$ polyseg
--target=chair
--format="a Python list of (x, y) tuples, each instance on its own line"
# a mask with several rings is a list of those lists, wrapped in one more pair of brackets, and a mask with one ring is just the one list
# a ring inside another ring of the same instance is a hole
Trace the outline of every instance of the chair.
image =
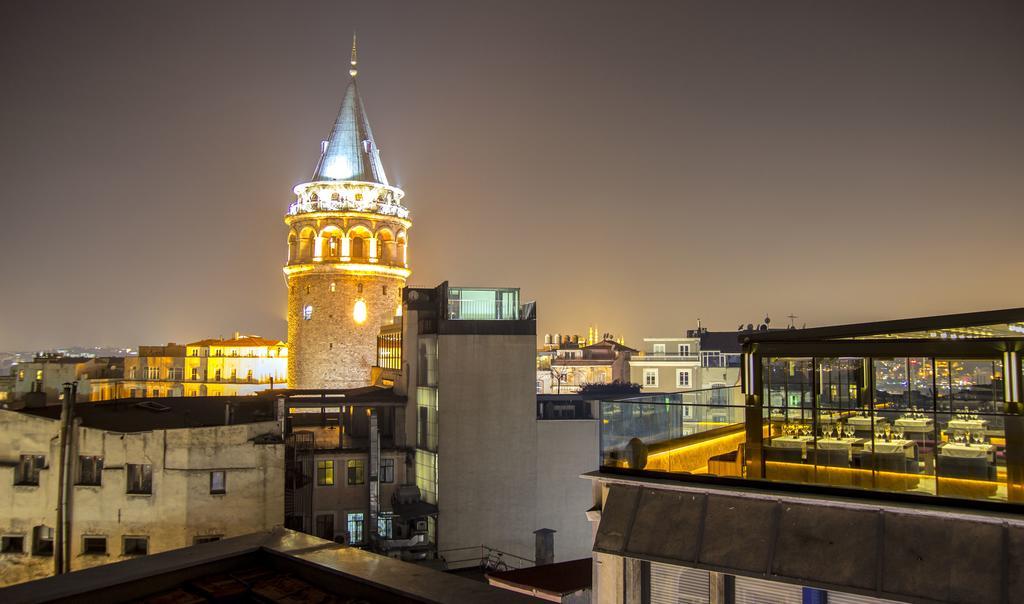
[(904, 453), (901, 451), (890, 453), (881, 453), (869, 451), (859, 451), (858, 456), (859, 464), (862, 469), (869, 470), (903, 473), (908, 471), (908, 461)]
[(814, 449), (814, 465), (819, 466), (831, 466), (834, 468), (850, 468), (850, 453), (845, 449)]

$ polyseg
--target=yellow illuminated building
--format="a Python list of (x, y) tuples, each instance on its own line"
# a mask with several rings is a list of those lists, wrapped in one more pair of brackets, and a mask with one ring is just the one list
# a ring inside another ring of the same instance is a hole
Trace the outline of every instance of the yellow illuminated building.
[(171, 343), (165, 346), (140, 346), (138, 356), (125, 358), (124, 380), (113, 391), (111, 398), (130, 397), (203, 396), (231, 396), (252, 394), (270, 388), (285, 388), (288, 380), (287, 368), (288, 350), (286, 343), (257, 336), (237, 335), (232, 339), (207, 339), (184, 345)]

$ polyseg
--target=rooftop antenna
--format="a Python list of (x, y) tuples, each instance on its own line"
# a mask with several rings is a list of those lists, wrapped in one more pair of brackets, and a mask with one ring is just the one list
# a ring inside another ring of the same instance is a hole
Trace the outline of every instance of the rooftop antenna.
[(357, 40), (355, 30), (353, 34), (351, 55), (350, 64), (351, 66), (349, 72), (351, 77), (355, 78), (358, 72), (357, 67)]
[(786, 317), (790, 320), (789, 327), (791, 329), (795, 329), (795, 327), (794, 320), (799, 317), (793, 314), (790, 314)]

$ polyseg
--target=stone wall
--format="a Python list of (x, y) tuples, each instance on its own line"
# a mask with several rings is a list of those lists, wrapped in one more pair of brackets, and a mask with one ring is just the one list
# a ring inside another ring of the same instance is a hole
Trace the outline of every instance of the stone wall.
[[(349, 388), (369, 385), (370, 369), (376, 362), (376, 338), (381, 327), (391, 323), (399, 305), (405, 280), (400, 277), (376, 274), (353, 274), (342, 269), (332, 270), (332, 265), (323, 265), (312, 271), (293, 274), (289, 280), (288, 313), (288, 338), (289, 346), (288, 371), (290, 387), (307, 389), (330, 388)], [(360, 326), (353, 317), (354, 305), (361, 298), (367, 306), (367, 318)], [(303, 310), (307, 305), (312, 306), (312, 314), (309, 320), (304, 319)]]

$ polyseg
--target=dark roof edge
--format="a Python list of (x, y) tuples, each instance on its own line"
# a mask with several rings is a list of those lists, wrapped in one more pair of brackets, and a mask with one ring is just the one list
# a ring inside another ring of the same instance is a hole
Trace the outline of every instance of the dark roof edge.
[(748, 333), (741, 334), (739, 338), (742, 343), (806, 340), (849, 337), (886, 333), (916, 331), (954, 327), (967, 327), (1024, 321), (1024, 308), (1005, 309), (942, 315), (850, 324), (812, 328)]

